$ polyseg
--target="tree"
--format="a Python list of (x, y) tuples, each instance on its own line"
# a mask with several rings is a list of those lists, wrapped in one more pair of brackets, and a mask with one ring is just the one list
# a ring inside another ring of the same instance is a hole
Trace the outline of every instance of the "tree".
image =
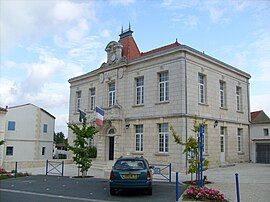
[(0, 145), (3, 145), (5, 141), (3, 140), (1, 140), (0, 143)]
[(67, 149), (72, 151), (73, 153), (73, 160), (75, 161), (79, 168), (81, 173), (82, 173), (82, 177), (84, 177), (91, 166), (92, 161), (91, 156), (93, 156), (93, 150), (92, 148), (88, 146), (88, 142), (87, 141), (88, 139), (92, 139), (94, 136), (98, 131), (97, 131), (95, 126), (88, 126), (86, 122), (87, 122), (87, 118), (85, 117), (84, 116), (83, 121), (81, 128), (78, 124), (72, 123), (68, 123), (68, 128), (70, 128), (75, 135), (74, 146), (72, 146), (67, 143)]
[[(191, 175), (191, 182), (193, 179), (193, 173), (197, 173), (198, 169), (198, 152), (199, 154), (198, 147), (198, 136), (199, 127), (200, 125), (198, 121), (197, 116), (195, 116), (194, 119), (193, 125), (193, 129), (191, 129), (195, 134), (195, 138), (194, 136), (190, 136), (187, 140), (186, 142), (183, 142), (181, 137), (178, 135), (177, 134), (173, 127), (174, 126), (170, 126), (170, 129), (174, 138), (174, 139), (177, 144), (184, 145), (185, 147), (183, 153), (186, 153), (188, 157), (188, 168), (187, 173), (190, 173)], [(204, 158), (203, 163), (203, 170), (207, 170), (208, 168), (209, 162), (208, 160)], [(203, 122), (201, 124), (204, 126), (206, 126), (206, 122), (204, 119)]]
[(67, 138), (65, 138), (65, 136), (63, 132), (57, 132), (59, 133), (54, 133), (54, 140), (55, 144), (62, 143), (66, 143), (67, 142)]

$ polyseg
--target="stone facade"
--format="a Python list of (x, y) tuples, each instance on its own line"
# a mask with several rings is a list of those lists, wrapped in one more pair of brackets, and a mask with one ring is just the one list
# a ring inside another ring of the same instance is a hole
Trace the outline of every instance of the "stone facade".
[[(200, 121), (207, 120), (207, 128), (205, 138), (205, 157), (210, 160), (210, 166), (214, 167), (224, 163), (249, 161), (249, 81), (250, 75), (176, 41), (175, 43), (143, 53), (129, 60), (127, 55), (122, 54), (122, 59), (117, 62), (110, 61), (110, 59), (99, 68), (86, 74), (70, 79), (70, 98), (69, 121), (78, 123), (78, 92), (80, 92), (80, 108), (86, 112), (90, 123), (95, 120), (95, 112), (90, 109), (90, 100), (89, 89), (95, 88), (95, 104), (103, 108), (105, 112), (105, 122), (94, 139), (98, 152), (97, 161), (114, 162), (108, 158), (113, 143), (113, 160), (124, 155), (144, 155), (150, 163), (172, 164), (174, 170), (186, 170), (186, 155), (182, 154), (183, 147), (175, 143), (172, 135), (168, 131), (168, 151), (160, 152), (159, 124), (171, 124), (184, 141), (190, 136), (195, 134), (190, 130), (193, 126), (193, 118), (196, 114)], [(143, 125), (143, 151), (136, 151), (136, 138), (135, 131), (136, 125)], [(168, 85), (168, 99), (161, 100), (160, 74), (166, 73)], [(136, 78), (143, 78), (143, 103), (137, 104)], [(204, 93), (205, 99), (203, 103), (199, 103), (198, 75), (204, 75)], [(112, 107), (108, 107), (109, 97), (108, 86), (111, 82), (115, 82), (115, 102)], [(128, 44), (135, 42), (131, 31), (124, 36), (120, 34), (120, 41), (124, 47)], [(220, 127), (224, 127), (223, 147), (224, 157), (222, 162), (220, 156)], [(220, 108), (220, 82), (225, 82), (224, 105)], [(239, 141), (240, 146), (238, 151), (237, 132), (241, 128), (241, 137)], [(68, 141), (72, 143), (75, 136), (69, 131)], [(238, 108), (236, 90), (237, 85), (240, 89)], [(114, 134), (109, 134), (110, 129), (114, 130)], [(131, 40), (127, 44), (126, 40)], [(138, 46), (134, 44), (130, 47)], [(130, 48), (130, 53), (134, 50)]]

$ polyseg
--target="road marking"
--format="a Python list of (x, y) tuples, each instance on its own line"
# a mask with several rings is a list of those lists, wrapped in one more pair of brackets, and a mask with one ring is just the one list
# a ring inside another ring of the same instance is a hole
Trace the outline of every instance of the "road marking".
[(92, 199), (85, 198), (73, 197), (60, 195), (46, 194), (39, 193), (24, 191), (14, 190), (4, 189), (0, 188), (0, 191), (7, 192), (17, 193), (24, 194), (32, 195), (43, 196), (54, 198), (68, 199), (73, 200), (87, 201), (94, 202), (115, 202), (113, 201), (104, 200)]

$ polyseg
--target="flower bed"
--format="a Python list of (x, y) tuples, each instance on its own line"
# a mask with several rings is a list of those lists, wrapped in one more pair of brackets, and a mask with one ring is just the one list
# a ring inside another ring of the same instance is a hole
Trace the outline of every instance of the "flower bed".
[[(0, 180), (11, 178), (15, 176), (15, 174), (16, 173), (12, 172), (11, 173), (6, 171), (5, 169), (0, 167)], [(16, 177), (21, 177), (28, 176), (30, 175), (26, 172), (27, 173), (18, 172), (16, 175)]]
[(196, 187), (194, 186), (190, 186), (186, 191), (184, 195), (183, 194), (183, 199), (188, 199), (198, 201), (213, 201), (224, 202), (228, 201), (225, 199), (224, 193), (223, 195), (219, 190), (205, 187), (201, 188)]

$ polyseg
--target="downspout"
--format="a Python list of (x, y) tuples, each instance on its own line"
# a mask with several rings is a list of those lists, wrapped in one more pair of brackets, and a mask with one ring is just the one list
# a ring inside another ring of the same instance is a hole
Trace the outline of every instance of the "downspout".
[[(186, 142), (187, 140), (188, 133), (187, 126), (187, 119), (188, 111), (187, 106), (188, 108), (187, 101), (187, 72), (186, 57), (186, 51), (184, 52), (185, 56), (185, 61), (184, 59), (185, 63), (185, 128)], [(186, 152), (186, 159), (185, 163), (186, 169), (186, 175), (188, 171), (188, 162), (187, 164), (188, 159), (188, 157)]]
[(251, 124), (250, 115), (251, 117), (250, 112), (250, 85), (249, 80), (248, 78), (247, 87), (247, 92), (248, 108), (248, 124), (249, 122), (248, 127), (248, 136), (249, 142), (248, 146), (249, 156), (249, 163), (251, 160), (251, 149), (250, 151), (251, 147), (250, 130), (250, 122)]

